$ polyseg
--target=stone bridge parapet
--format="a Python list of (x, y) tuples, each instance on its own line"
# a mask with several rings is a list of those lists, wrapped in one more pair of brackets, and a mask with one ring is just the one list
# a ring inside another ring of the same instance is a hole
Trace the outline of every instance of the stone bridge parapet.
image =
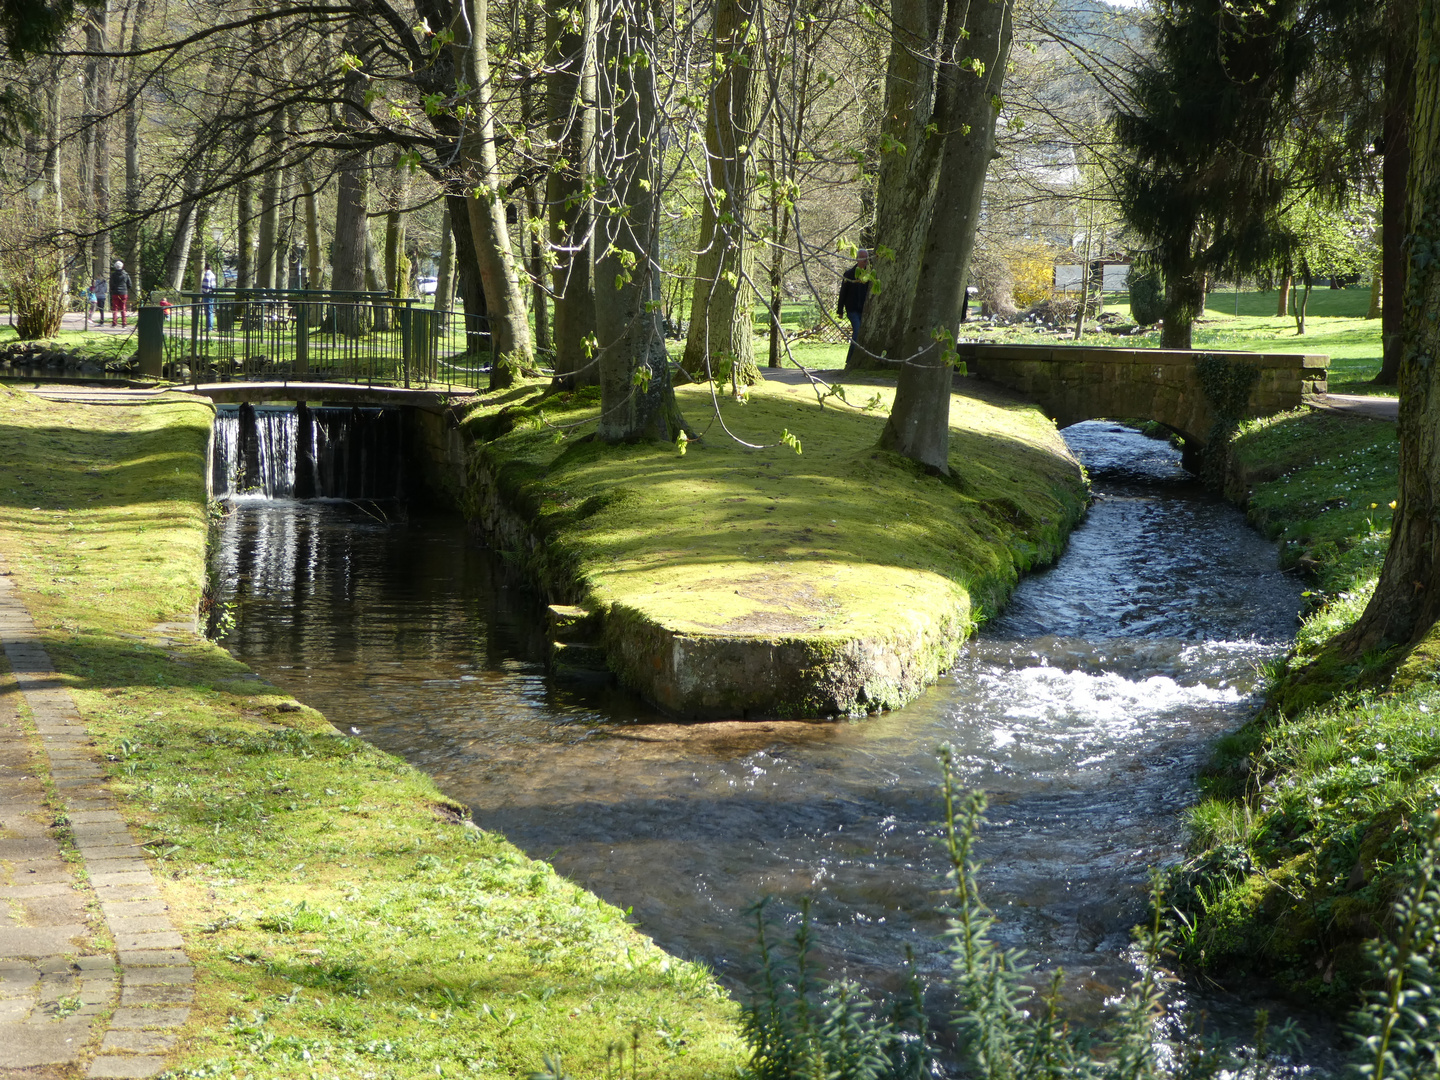
[(1299, 407), (1307, 395), (1326, 392), (1329, 357), (1321, 354), (1265, 353), (1013, 345), (961, 342), (956, 351), (971, 373), (1034, 399), (1061, 427), (1096, 418), (1129, 418), (1155, 420), (1181, 435), (1186, 441), (1187, 458), (1202, 450), (1215, 420), (1214, 409), (1199, 381), (1195, 362), (1210, 355), (1255, 366), (1260, 372), (1247, 405), (1246, 416), (1267, 415)]

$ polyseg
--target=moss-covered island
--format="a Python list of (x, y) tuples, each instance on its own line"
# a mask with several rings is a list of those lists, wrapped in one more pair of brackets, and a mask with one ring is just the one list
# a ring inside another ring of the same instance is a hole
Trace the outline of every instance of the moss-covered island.
[[(968, 379), (951, 398), (951, 478), (940, 478), (876, 447), (893, 386), (850, 387), (850, 401), (875, 400), (868, 412), (832, 398), (822, 403), (809, 385), (760, 384), (739, 401), (694, 384), (677, 390), (682, 410), (701, 435), (684, 448), (651, 444), (603, 446), (587, 436), (599, 411), (595, 391), (556, 393), (538, 382), (482, 399), (463, 424), (474, 443), (466, 506), (495, 544), (517, 550), (549, 597), (582, 605), (599, 615), (608, 662), (625, 684), (674, 714), (686, 718), (823, 717), (892, 709), (911, 699), (950, 664), (973, 625), (1001, 606), (1022, 571), (1056, 558), (1087, 500), (1083, 474), (1050, 421), (1036, 407)], [(798, 439), (798, 449), (780, 442), (786, 432)]]

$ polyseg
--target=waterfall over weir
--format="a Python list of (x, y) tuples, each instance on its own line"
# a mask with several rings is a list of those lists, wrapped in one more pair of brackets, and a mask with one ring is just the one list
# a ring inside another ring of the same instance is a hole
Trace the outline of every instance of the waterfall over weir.
[(403, 421), (398, 409), (347, 407), (309, 407), (302, 403), (293, 408), (245, 405), (218, 408), (214, 427), (213, 490), (216, 497), (250, 494), (274, 498), (331, 498), (380, 501), (403, 498), (404, 461)]

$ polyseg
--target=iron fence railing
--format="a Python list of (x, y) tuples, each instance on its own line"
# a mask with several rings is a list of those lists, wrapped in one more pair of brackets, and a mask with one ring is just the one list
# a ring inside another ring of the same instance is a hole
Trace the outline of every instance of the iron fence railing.
[[(160, 326), (164, 377), (183, 382), (279, 380), (284, 381), (335, 381), (402, 386), (444, 384), (478, 388), (488, 376), (491, 350), (486, 318), (415, 306), (415, 302), (370, 295), (237, 292), (230, 290), (215, 294), (183, 294), (193, 302), (168, 307), (166, 314), (153, 316)], [(142, 329), (142, 369), (146, 351)]]

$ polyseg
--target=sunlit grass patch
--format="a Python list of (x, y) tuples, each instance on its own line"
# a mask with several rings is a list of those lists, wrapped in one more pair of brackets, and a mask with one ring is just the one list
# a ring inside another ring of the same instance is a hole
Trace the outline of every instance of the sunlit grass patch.
[(732, 1006), (705, 969), (665, 954), (631, 927), (622, 912), (562, 879), (497, 836), (471, 827), (431, 781), (402, 761), (338, 731), (323, 718), (252, 675), (229, 655), (173, 624), (192, 625), (204, 580), (207, 517), (203, 473), (211, 408), (180, 396), (133, 408), (54, 404), (0, 389), (0, 549), (109, 771), (120, 808), (152, 859), (170, 914), (197, 969), (196, 1006), (175, 1058), (175, 1076), (281, 1078), (306, 1077), (526, 1076), (557, 1052), (575, 1077), (603, 1077), (618, 1043), (638, 1052), (640, 1069), (669, 1077), (731, 1076), (744, 1057)]
[(1276, 971), (1292, 986), (1346, 1004), (1365, 972), (1364, 941), (1377, 932), (1421, 845), (1412, 824), (1440, 803), (1440, 690), (1428, 668), (1388, 687), (1373, 685), (1376, 657), (1318, 670), (1315, 656), (1330, 664), (1324, 645), (1359, 616), (1369, 598), (1386, 552), (1397, 489), (1398, 445), (1394, 423), (1304, 410), (1246, 423), (1235, 440), (1232, 482), (1248, 485), (1250, 518), (1281, 543), (1281, 564), (1307, 574), (1312, 584), (1293, 654), (1272, 673), (1270, 706), (1259, 718), (1219, 742), (1201, 782), (1207, 798), (1189, 814), (1193, 855), (1180, 875), (1176, 902), (1186, 929), (1185, 960), (1208, 966)]
[[(894, 391), (887, 386), (849, 390), (850, 407), (833, 398), (821, 405), (812, 388), (762, 382), (740, 402), (721, 392), (717, 416), (707, 387), (691, 384), (676, 391), (682, 410), (699, 435), (684, 450), (651, 444), (607, 448), (584, 440), (598, 407), (593, 393), (549, 394), (544, 386), (479, 407), (469, 420), (509, 500), (529, 513), (545, 541), (547, 567), (601, 606), (623, 604), (668, 627), (699, 634), (762, 632), (767, 620), (787, 619), (792, 632), (834, 639), (905, 632), (912, 615), (954, 606), (970, 620), (998, 609), (1022, 570), (1056, 557), (1085, 500), (1079, 469), (1052, 424), (1039, 411), (979, 388), (952, 396), (952, 480), (937, 478), (876, 446)], [(800, 452), (781, 442), (784, 431), (796, 437)]]

